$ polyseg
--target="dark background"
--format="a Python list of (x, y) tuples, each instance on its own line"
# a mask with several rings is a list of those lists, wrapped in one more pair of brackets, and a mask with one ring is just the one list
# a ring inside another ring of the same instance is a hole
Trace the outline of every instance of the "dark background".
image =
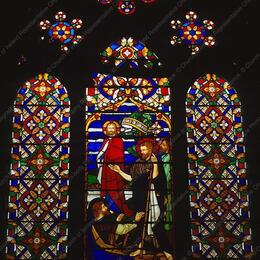
[[(174, 187), (176, 199), (181, 197), (175, 208), (175, 247), (177, 260), (189, 259), (191, 245), (189, 211), (189, 200), (187, 194), (182, 196), (188, 187), (185, 127), (185, 94), (191, 84), (199, 77), (209, 73), (214, 73), (228, 80), (237, 91), (242, 103), (246, 146), (247, 170), (249, 183), (252, 233), (256, 259), (260, 259), (260, 213), (259, 209), (260, 185), (259, 149), (260, 141), (260, 98), (259, 60), (260, 56), (259, 41), (259, 18), (257, 0), (248, 0), (242, 1), (232, 0), (189, 0), (185, 1), (159, 0), (154, 4), (146, 5), (138, 1), (136, 13), (127, 17), (120, 14), (113, 7), (100, 5), (96, 0), (74, 1), (62, 0), (52, 1), (31, 1), (4, 1), (5, 7), (1, 7), (1, 33), (0, 56), (1, 64), (0, 125), (0, 223), (0, 246), (1, 254), (0, 259), (4, 259), (7, 216), (8, 182), (10, 159), (12, 120), (12, 105), (18, 88), (27, 80), (39, 73), (48, 72), (58, 78), (67, 88), (71, 101), (71, 172), (69, 218), (69, 259), (82, 259), (83, 255), (84, 199), (84, 159), (85, 155), (84, 110), (85, 88), (91, 85), (91, 72), (110, 72), (112, 67), (106, 67), (100, 63), (99, 53), (111, 43), (124, 37), (130, 36), (142, 41), (157, 54), (164, 65), (160, 70), (145, 71), (141, 69), (136, 72), (124, 70), (115, 73), (127, 76), (134, 74), (156, 76), (173, 76), (172, 84), (173, 92), (172, 100), (173, 104), (174, 144)], [(170, 20), (175, 19), (183, 19), (186, 13), (191, 10), (196, 11), (202, 20), (207, 19), (213, 20), (216, 26), (215, 33), (217, 43), (214, 48), (205, 48), (195, 57), (190, 58), (190, 50), (182, 45), (175, 46), (170, 45), (170, 39), (174, 34), (174, 30), (170, 28)], [(80, 32), (86, 35), (85, 40), (66, 56), (61, 53), (58, 45), (47, 43), (47, 37), (42, 41), (41, 36), (46, 34), (39, 29), (39, 22), (44, 19), (52, 21), (55, 13), (60, 10), (65, 12), (69, 21), (75, 18), (83, 19), (84, 25)], [(19, 65), (22, 56), (27, 60)]]

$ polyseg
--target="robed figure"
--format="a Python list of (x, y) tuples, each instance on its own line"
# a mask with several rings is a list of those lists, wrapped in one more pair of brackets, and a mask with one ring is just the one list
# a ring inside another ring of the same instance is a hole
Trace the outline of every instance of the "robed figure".
[(167, 186), (164, 171), (162, 165), (158, 162), (157, 158), (153, 152), (153, 142), (146, 140), (142, 140), (142, 142), (137, 145), (137, 150), (139, 157), (130, 169), (129, 173), (124, 172), (119, 165), (110, 164), (109, 167), (116, 172), (126, 180), (130, 182), (133, 194), (132, 198), (128, 202), (130, 208), (135, 212), (145, 212), (143, 227), (143, 233), (140, 248), (144, 248), (144, 242), (148, 240), (153, 239), (158, 250), (162, 250), (166, 253), (171, 251), (170, 246), (166, 240), (166, 235), (163, 226), (163, 217), (165, 212), (167, 200)]
[(103, 129), (104, 134), (105, 133), (106, 137), (97, 156), (98, 174), (98, 180), (101, 185), (101, 197), (105, 198), (111, 209), (116, 212), (122, 212), (127, 215), (131, 215), (131, 212), (128, 208), (125, 202), (124, 189), (124, 178), (118, 174), (115, 173), (108, 165), (112, 163), (116, 163), (124, 170), (124, 146), (122, 137), (117, 137), (120, 128), (118, 123), (114, 121), (109, 121), (104, 124)]

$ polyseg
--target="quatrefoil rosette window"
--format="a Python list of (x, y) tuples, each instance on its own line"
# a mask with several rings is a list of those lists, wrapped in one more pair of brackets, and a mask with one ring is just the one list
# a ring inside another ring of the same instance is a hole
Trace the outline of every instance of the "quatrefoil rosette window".
[[(124, 15), (129, 15), (133, 14), (136, 10), (136, 0), (121, 0), (117, 1), (111, 0), (98, 0), (101, 4), (106, 5), (115, 3), (119, 12)], [(154, 3), (157, 0), (141, 0), (141, 2), (148, 4)]]
[(174, 45), (177, 43), (181, 44), (182, 43), (188, 46), (192, 51), (192, 55), (193, 55), (199, 52), (203, 45), (209, 47), (215, 46), (215, 38), (209, 35), (209, 31), (211, 31), (214, 27), (214, 23), (210, 20), (205, 20), (201, 22), (198, 18), (198, 16), (195, 12), (191, 11), (186, 14), (186, 19), (182, 21), (178, 20), (171, 20), (171, 27), (178, 32), (178, 35), (171, 38), (171, 44)]
[(82, 35), (77, 35), (76, 31), (81, 28), (83, 24), (82, 20), (76, 18), (69, 22), (66, 19), (67, 17), (65, 13), (61, 11), (56, 14), (55, 15), (55, 21), (53, 24), (48, 20), (44, 20), (40, 22), (40, 28), (43, 30), (48, 30), (48, 34), (50, 38), (50, 42), (54, 42), (56, 41), (60, 43), (61, 49), (62, 51), (66, 52), (69, 50), (69, 46), (72, 44), (76, 45), (77, 44), (82, 41), (83, 37)]

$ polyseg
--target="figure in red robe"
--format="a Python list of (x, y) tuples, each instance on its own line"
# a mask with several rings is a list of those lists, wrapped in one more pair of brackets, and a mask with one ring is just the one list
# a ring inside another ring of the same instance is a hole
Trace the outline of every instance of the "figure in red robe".
[(129, 216), (133, 214), (128, 208), (125, 201), (124, 188), (124, 179), (118, 174), (111, 169), (108, 165), (111, 164), (118, 164), (124, 169), (124, 147), (122, 138), (115, 136), (120, 132), (120, 127), (118, 123), (114, 121), (107, 121), (103, 126), (103, 131), (107, 137), (104, 140), (101, 148), (97, 156), (97, 162), (99, 170), (98, 176), (98, 180), (101, 185), (101, 197), (106, 198), (107, 202), (110, 204), (110, 208), (115, 210), (117, 209), (121, 212)]

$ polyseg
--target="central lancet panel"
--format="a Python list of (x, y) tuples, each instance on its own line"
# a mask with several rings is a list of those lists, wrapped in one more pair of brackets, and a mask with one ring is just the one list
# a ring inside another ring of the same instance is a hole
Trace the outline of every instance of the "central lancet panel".
[[(86, 90), (87, 101), (86, 112), (86, 162), (86, 220), (90, 225), (86, 238), (86, 253), (88, 257), (108, 257), (108, 255), (136, 256), (151, 255), (162, 257), (172, 254), (172, 241), (173, 235), (172, 230), (173, 214), (172, 204), (173, 200), (172, 193), (172, 163), (171, 148), (172, 124), (171, 91), (169, 80), (164, 77), (129, 77), (99, 73), (93, 73), (93, 80), (94, 84)], [(157, 65), (161, 66), (156, 55), (148, 49), (144, 45), (129, 38), (113, 44), (101, 53), (103, 63), (109, 63), (110, 59), (114, 59), (116, 68), (128, 64), (131, 69), (136, 69), (143, 65), (146, 69)]]

